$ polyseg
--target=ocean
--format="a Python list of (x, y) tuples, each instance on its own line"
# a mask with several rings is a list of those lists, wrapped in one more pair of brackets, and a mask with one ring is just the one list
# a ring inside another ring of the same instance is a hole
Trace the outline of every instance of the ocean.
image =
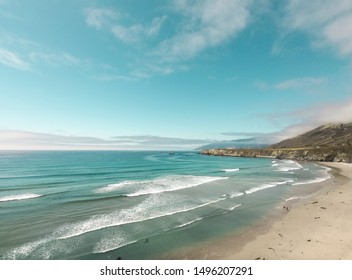
[(0, 259), (165, 259), (181, 250), (198, 246), (205, 246), (214, 240), (218, 240), (259, 221), (284, 201), (294, 200), (309, 195), (307, 186), (329, 179), (328, 169), (313, 163), (299, 163), (294, 161), (262, 158), (242, 158), (205, 156), (195, 152), (130, 151), (3, 151), (0, 154)]

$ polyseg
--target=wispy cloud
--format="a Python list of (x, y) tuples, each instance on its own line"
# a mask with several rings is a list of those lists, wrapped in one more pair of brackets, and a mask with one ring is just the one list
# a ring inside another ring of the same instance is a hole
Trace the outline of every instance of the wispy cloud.
[(90, 64), (88, 60), (82, 59), (67, 52), (55, 49), (44, 45), (10, 33), (0, 33), (1, 40), (0, 53), (0, 64), (2, 64), (15, 69), (23, 71), (38, 69), (42, 66), (59, 67), (72, 66), (81, 67), (85, 67)]
[(151, 23), (147, 24), (139, 23), (130, 24), (124, 23), (124, 18), (130, 18), (125, 13), (123, 17), (121, 13), (114, 9), (102, 8), (90, 8), (85, 10), (85, 16), (87, 25), (100, 29), (104, 28), (110, 32), (118, 39), (123, 42), (127, 44), (132, 44), (142, 40), (152, 38), (157, 36), (167, 16), (156, 17), (152, 19)]
[(134, 81), (137, 79), (133, 76), (135, 75), (126, 76), (128, 75), (109, 74), (102, 74), (96, 77), (96, 79), (100, 81), (119, 81), (117, 80), (124, 81)]
[(285, 112), (285, 115), (279, 114), (270, 117), (275, 117), (275, 119), (282, 118), (289, 118), (294, 121), (294, 124), (288, 126), (280, 131), (263, 135), (258, 138), (265, 137), (268, 143), (276, 143), (283, 140), (297, 136), (310, 130), (322, 125), (334, 123), (347, 123), (352, 122), (352, 98), (345, 100), (326, 103), (322, 103), (311, 106), (306, 107), (302, 109), (297, 110), (290, 112)]
[[(166, 14), (154, 17), (148, 22), (143, 22), (139, 19), (136, 19), (131, 15), (119, 10), (108, 8), (90, 8), (84, 10), (86, 24), (91, 27), (93, 27), (100, 31), (109, 33), (120, 42), (132, 46), (131, 52), (135, 52), (132, 60), (128, 62), (128, 72), (117, 71), (114, 67), (110, 67), (109, 71), (101, 74), (97, 79), (103, 81), (114, 81), (118, 80), (123, 81), (135, 81), (142, 78), (149, 78), (153, 73), (164, 74), (169, 74), (165, 68), (166, 67), (157, 66), (157, 64), (146, 58), (146, 49), (150, 49), (149, 42), (152, 42), (159, 34), (167, 18)], [(140, 51), (140, 46), (143, 45), (143, 52)]]
[(284, 16), (284, 20), (285, 26), (292, 30), (299, 30), (309, 33), (314, 38), (313, 45), (318, 46), (328, 46), (334, 49), (339, 55), (352, 55), (352, 1), (344, 0), (327, 1), (325, 0), (313, 0), (309, 1), (301, 0), (290, 0), (285, 7)]
[(253, 143), (262, 144), (268, 144), (266, 145), (277, 143), (283, 140), (297, 136), (322, 125), (337, 123), (347, 123), (352, 122), (352, 100), (350, 97), (349, 99), (340, 101), (321, 103), (305, 107), (298, 110), (294, 110), (290, 112), (278, 113), (272, 113), (266, 116), (262, 115), (262, 121), (266, 118), (266, 122), (275, 124), (278, 119), (288, 120), (291, 124), (278, 131), (263, 133), (234, 131), (221, 133), (223, 134), (221, 135), (245, 138), (253, 138)]
[(46, 64), (54, 67), (63, 65), (74, 66), (79, 66), (83, 64), (83, 62), (81, 59), (70, 54), (65, 52), (31, 52), (29, 55), (30, 60), (34, 62), (35, 63), (44, 63)]
[[(208, 49), (227, 43), (247, 27), (250, 21), (254, 0), (212, 0), (196, 1), (174, 0), (158, 12), (163, 11), (147, 22), (143, 22), (121, 11), (103, 8), (86, 9), (85, 13), (87, 25), (110, 33), (116, 38), (123, 43), (136, 46), (135, 63), (129, 63), (132, 69), (128, 75), (125, 73), (120, 76), (129, 76), (134, 79), (139, 79), (134, 73), (142, 73), (141, 77), (149, 77), (154, 74), (167, 75), (191, 68), (184, 63), (198, 56)], [(161, 29), (168, 23), (168, 32), (159, 37)], [(143, 52), (139, 52), (142, 46)]]
[(2, 48), (0, 48), (0, 63), (4, 65), (12, 68), (18, 70), (25, 71), (30, 70), (30, 64), (24, 60), (17, 54), (15, 52)]
[(116, 20), (119, 16), (118, 12), (112, 9), (104, 8), (89, 8), (84, 11), (86, 23), (90, 26), (94, 27), (98, 29), (102, 28), (105, 25), (110, 25), (111, 21)]
[(206, 49), (217, 46), (233, 38), (248, 25), (250, 16), (249, 9), (253, 1), (249, 0), (214, 0), (196, 1), (174, 0), (174, 12), (182, 16), (182, 21), (180, 25), (180, 31), (172, 37), (165, 40), (160, 43), (155, 52), (159, 56), (166, 61), (176, 61), (188, 59), (197, 55)]
[(298, 78), (286, 80), (273, 85), (274, 88), (279, 90), (298, 89), (305, 89), (309, 88), (313, 86), (322, 85), (325, 81), (325, 79), (320, 77), (301, 77), (303, 78)]
[(146, 26), (140, 24), (128, 25), (116, 24), (111, 27), (111, 31), (115, 37), (125, 43), (130, 44), (135, 43), (141, 40), (146, 38), (148, 39), (157, 36), (167, 16), (163, 16), (161, 17), (157, 17), (153, 19), (150, 25)]
[(352, 121), (352, 100), (350, 97), (349, 99), (340, 101), (332, 101), (325, 103), (321, 103), (317, 105), (311, 106), (308, 108), (301, 109), (291, 113), (291, 115), (296, 116), (300, 116), (305, 123), (309, 123), (313, 125), (320, 125), (329, 123), (350, 122)]
[(261, 90), (265, 90), (263, 91), (272, 90), (277, 90), (281, 91), (292, 90), (299, 90), (302, 92), (309, 93), (316, 92), (320, 90), (324, 87), (326, 86), (329, 81), (329, 79), (325, 77), (299, 77), (276, 82), (278, 83), (269, 83), (261, 81), (258, 81), (254, 84)]
[(193, 145), (198, 146), (202, 144), (206, 144), (214, 141), (215, 140), (203, 139), (192, 139), (176, 138), (164, 137), (147, 135), (144, 135), (140, 136), (117, 136), (113, 138), (113, 139), (121, 141), (128, 141), (131, 143), (150, 146), (188, 146)]
[(0, 133), (0, 150), (142, 150), (146, 149), (161, 150), (182, 150), (193, 149), (205, 144), (212, 142), (211, 140), (193, 139), (173, 138), (147, 135), (143, 136), (118, 136), (108, 139), (104, 139), (93, 137), (88, 137), (72, 136), (31, 132), (10, 130), (2, 130)]
[(229, 131), (231, 132), (225, 132), (221, 133), (221, 135), (228, 136), (243, 137), (247, 138), (254, 137), (258, 137), (266, 134), (267, 133), (253, 132), (240, 132), (232, 131), (234, 132)]

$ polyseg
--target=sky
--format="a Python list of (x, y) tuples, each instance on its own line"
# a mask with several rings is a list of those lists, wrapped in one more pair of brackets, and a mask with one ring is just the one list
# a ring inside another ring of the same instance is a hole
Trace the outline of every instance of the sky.
[(322, 124), (352, 121), (352, 0), (290, 0), (286, 1), (270, 0), (151, 0), (147, 1), (69, 0), (38, 1), (0, 0), (0, 150), (77, 149), (165, 150), (192, 149), (211, 142), (257, 137), (270, 144), (297, 135)]

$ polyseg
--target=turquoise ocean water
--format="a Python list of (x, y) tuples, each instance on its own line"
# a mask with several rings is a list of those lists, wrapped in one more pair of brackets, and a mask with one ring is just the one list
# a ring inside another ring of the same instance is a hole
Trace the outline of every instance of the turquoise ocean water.
[(119, 151), (43, 152), (0, 152), (0, 259), (157, 259), (164, 258), (175, 251), (219, 238), (257, 221), (282, 201), (293, 199), (307, 185), (325, 180), (329, 177), (326, 168), (310, 163), (299, 163), (288, 160), (258, 159), (204, 156), (194, 152), (135, 152)]

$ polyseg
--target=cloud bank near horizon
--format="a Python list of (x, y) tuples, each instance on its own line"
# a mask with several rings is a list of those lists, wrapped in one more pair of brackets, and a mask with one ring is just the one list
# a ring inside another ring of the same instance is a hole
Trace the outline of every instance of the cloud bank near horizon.
[(188, 139), (164, 137), (146, 135), (144, 136), (118, 136), (107, 139), (103, 139), (94, 137), (70, 136), (14, 130), (2, 130), (0, 133), (0, 150), (189, 150), (194, 149), (202, 145), (210, 143), (215, 140)]
[[(192, 150), (204, 145), (218, 142), (213, 139), (190, 139), (155, 136), (150, 135), (118, 136), (112, 137), (108, 139), (104, 139), (93, 137), (71, 136), (11, 130), (2, 130), (0, 133), (0, 150)], [(228, 137), (241, 138), (253, 138), (256, 144), (273, 144), (289, 138), (297, 136), (319, 126), (331, 123), (343, 123), (352, 122), (352, 98), (342, 102), (327, 103), (317, 105), (294, 111), (283, 115), (270, 116), (274, 118), (288, 117), (295, 118), (299, 117), (295, 124), (288, 126), (280, 131), (269, 133), (247, 132), (238, 132), (234, 131), (221, 133), (221, 135)]]
[[(0, 150), (192, 150), (204, 145), (218, 142), (214, 139), (191, 139), (167, 137), (148, 135), (116, 136), (106, 139), (92, 137), (72, 136), (11, 130), (0, 130)], [(221, 135), (226, 137), (243, 138), (255, 138), (255, 143), (266, 144), (273, 144), (289, 138), (297, 136), (319, 126), (331, 123), (345, 123), (352, 122), (352, 98), (342, 101), (319, 104), (283, 114), (270, 115), (271, 119), (287, 118), (296, 119), (295, 123), (279, 131), (268, 133), (230, 131), (221, 133)]]
[(273, 144), (289, 138), (295, 137), (308, 131), (320, 126), (333, 123), (347, 123), (352, 122), (352, 97), (350, 99), (338, 102), (338, 101), (329, 103), (319, 104), (283, 114), (272, 114), (268, 117), (269, 121), (274, 121), (281, 118), (288, 118), (295, 121), (295, 123), (286, 127), (280, 131), (269, 133), (245, 132), (224, 132), (222, 135), (239, 137), (244, 138), (254, 138), (256, 143), (261, 144)]

